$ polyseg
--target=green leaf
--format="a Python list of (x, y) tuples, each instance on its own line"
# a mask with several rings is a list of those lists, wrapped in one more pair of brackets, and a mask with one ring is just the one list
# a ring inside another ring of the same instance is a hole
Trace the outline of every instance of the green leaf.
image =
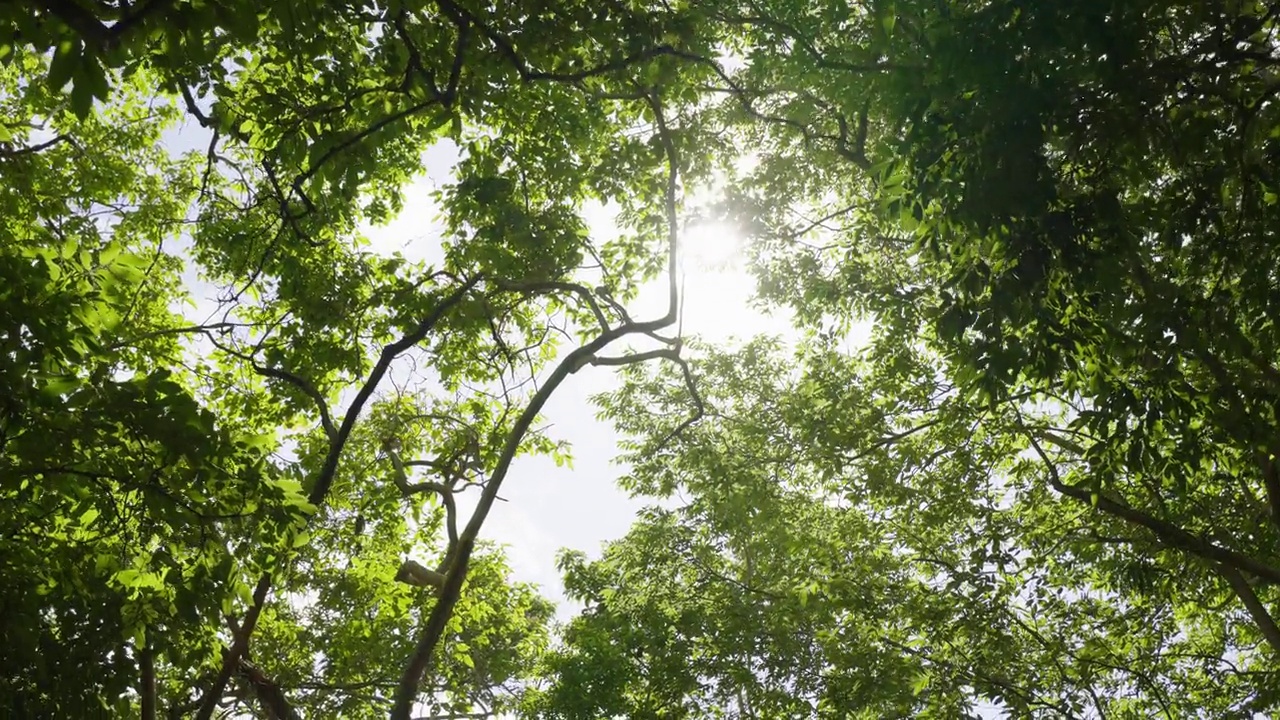
[(76, 117), (83, 119), (89, 116), (92, 109), (93, 97), (92, 89), (87, 83), (81, 82), (73, 84), (70, 96), (71, 102), (71, 108)]
[(133, 568), (128, 568), (115, 573), (115, 580), (124, 587), (135, 587), (140, 584), (141, 572)]
[(79, 524), (84, 527), (89, 527), (99, 517), (100, 513), (96, 508), (88, 508), (79, 518)]
[(897, 12), (895, 4), (889, 4), (882, 12), (881, 25), (885, 35), (891, 37), (895, 28), (897, 17)]
[(67, 39), (60, 42), (57, 46), (50, 62), (46, 81), (49, 88), (55, 91), (61, 91), (71, 79), (80, 64), (82, 46), (80, 40)]

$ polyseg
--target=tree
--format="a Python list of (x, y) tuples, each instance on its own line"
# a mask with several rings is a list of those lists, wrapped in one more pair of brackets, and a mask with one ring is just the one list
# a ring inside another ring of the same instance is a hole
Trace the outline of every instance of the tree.
[[(95, 701), (114, 711), (211, 717), (221, 706), (262, 716), (410, 714), (415, 703), (469, 713), (520, 707), (529, 715), (962, 715), (986, 703), (1020, 716), (1247, 716), (1275, 711), (1276, 581), (1280, 580), (1276, 336), (1276, 11), (1269, 3), (802, 2), (767, 0), (719, 3), (209, 2), (46, 3), (1, 7), (5, 118), (0, 143), (7, 243), (0, 250), (6, 401), (3, 430), (6, 641), (14, 649), (0, 698), (18, 715), (60, 715)], [(566, 557), (568, 588), (590, 604), (555, 651), (545, 654), (547, 609), (528, 588), (508, 583), (500, 556), (476, 550), (485, 517), (518, 453), (562, 451), (535, 424), (548, 395), (585, 365), (626, 366), (663, 359), (668, 373), (637, 372), (603, 407), (634, 438), (632, 488), (689, 497), (688, 507), (653, 513), (598, 562)], [(676, 272), (684, 192), (724, 176), (727, 208), (756, 238), (751, 254), (765, 300), (792, 307), (806, 336), (798, 348), (703, 349), (696, 369), (681, 359)], [(465, 156), (441, 198), (448, 234), (434, 266), (370, 252), (358, 228), (394, 215), (427, 147), (448, 140)], [(214, 320), (193, 323), (174, 308), (183, 257), (223, 292)], [(586, 199), (616, 203), (624, 232), (614, 241), (588, 237), (580, 213)], [(669, 310), (657, 320), (633, 320), (623, 305), (654, 277), (670, 284)], [(207, 150), (173, 157), (160, 134), (182, 115), (207, 137)], [(868, 319), (877, 329), (861, 354), (841, 349), (851, 326)], [(457, 493), (480, 496), (470, 518), (458, 518)]]
[[(778, 693), (795, 691), (810, 702), (804, 713), (956, 716), (986, 701), (1017, 717), (1247, 717), (1275, 713), (1277, 478), (1276, 183), (1269, 161), (1276, 149), (1276, 7), (1263, 3), (898, 3), (802, 10), (796, 2), (721, 4), (714, 14), (738, 31), (747, 66), (718, 82), (725, 101), (707, 112), (740, 128), (758, 162), (732, 186), (733, 199), (756, 236), (754, 256), (766, 299), (792, 307), (809, 335), (797, 358), (711, 353), (693, 371), (708, 407), (704, 424), (670, 439), (675, 423), (654, 410), (676, 402), (682, 377), (641, 377), (604, 407), (635, 438), (634, 487), (687, 498), (686, 508), (650, 519), (596, 563), (570, 562), (566, 579), (589, 604), (551, 664), (556, 679), (534, 706), (547, 716), (586, 717), (595, 712), (643, 712), (644, 697), (744, 717), (792, 713)], [(639, 628), (625, 647), (608, 649), (613, 684), (585, 709), (567, 700), (582, 684), (600, 632), (619, 625)], [(851, 357), (839, 348), (855, 320), (877, 325), (867, 349)], [(676, 647), (744, 657), (736, 668), (705, 663)], [(683, 659), (662, 673), (644, 665), (665, 651)], [(646, 620), (660, 611), (681, 619), (666, 626)]]
[[(675, 263), (681, 188), (710, 172), (714, 135), (678, 119), (696, 100), (669, 38), (706, 53), (679, 10), (578, 5), (495, 8), (483, 3), (51, 2), (0, 8), (4, 117), (0, 147), (6, 241), (1, 248), (5, 405), (2, 445), (6, 663), (0, 705), (18, 716), (140, 712), (142, 716), (409, 716), (416, 705), (447, 713), (498, 713), (528, 672), (547, 636), (548, 606), (527, 586), (509, 583), (501, 555), (483, 548), (479, 533), (514, 457), (565, 452), (536, 426), (539, 411), (558, 386), (587, 364), (621, 365), (659, 358), (679, 362), (679, 339), (660, 334), (676, 319)], [(431, 266), (369, 251), (359, 228), (394, 216), (428, 146), (455, 144), (464, 157), (440, 198), (448, 231), (441, 261)], [(219, 289), (216, 313), (201, 322), (181, 313), (183, 265)], [(670, 307), (661, 317), (633, 319), (625, 309), (641, 283), (659, 276), (671, 282)], [(614, 241), (588, 237), (581, 214), (588, 198), (618, 205), (622, 232)], [(181, 117), (208, 149), (177, 155), (166, 151), (164, 134)], [(609, 354), (610, 346), (631, 337), (656, 347), (637, 356)], [(477, 494), (472, 515), (459, 516), (459, 493)]]

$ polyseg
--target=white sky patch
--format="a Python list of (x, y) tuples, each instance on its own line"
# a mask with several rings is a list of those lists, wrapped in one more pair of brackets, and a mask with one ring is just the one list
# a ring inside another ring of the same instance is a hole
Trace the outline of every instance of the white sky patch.
[(685, 256), (682, 265), (686, 273), (691, 272), (729, 272), (741, 269), (743, 242), (741, 234), (733, 224), (722, 221), (701, 221), (692, 224), (687, 228), (683, 238)]
[(399, 251), (408, 260), (437, 264), (443, 261), (441, 238), (445, 228), (441, 218), (441, 209), (434, 197), (435, 192), (452, 180), (454, 168), (461, 159), (460, 149), (451, 141), (445, 140), (432, 145), (423, 155), (422, 161), (425, 172), (415, 177), (403, 191), (404, 203), (402, 210), (394, 219), (382, 226), (361, 225), (359, 229), (370, 241), (370, 250), (380, 255), (389, 256)]

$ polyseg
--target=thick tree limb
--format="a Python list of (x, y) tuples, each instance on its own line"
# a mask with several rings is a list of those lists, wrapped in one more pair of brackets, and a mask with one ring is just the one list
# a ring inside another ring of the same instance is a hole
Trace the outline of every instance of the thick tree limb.
[(289, 704), (282, 688), (258, 668), (247, 660), (242, 657), (239, 662), (239, 674), (249, 683), (263, 710), (264, 714), (268, 720), (299, 720), (299, 716)]
[(585, 359), (584, 364), (594, 366), (624, 366), (656, 359), (678, 359), (676, 351), (671, 348), (658, 349), (615, 357), (590, 357)]
[(156, 720), (157, 702), (156, 679), (154, 661), (154, 654), (149, 640), (140, 650), (138, 659), (140, 671), (140, 680), (139, 691), (141, 707), (140, 714), (142, 720)]
[(133, 11), (126, 14), (109, 27), (93, 13), (83, 8), (81, 4), (73, 0), (45, 0), (43, 4), (45, 10), (58, 18), (78, 33), (87, 44), (98, 46), (98, 50), (109, 50), (150, 15), (166, 8), (172, 4), (172, 0), (152, 0)]
[[(185, 105), (187, 110), (196, 120), (200, 126), (209, 129), (217, 129), (217, 123), (214, 119), (210, 117), (200, 108), (196, 99), (189, 88), (184, 83), (179, 83), (178, 86)], [(238, 129), (232, 128), (231, 133), (239, 139), (244, 139)]]
[(197, 720), (210, 720), (232, 675), (248, 647), (250, 636), (255, 628), (271, 586), (271, 576), (265, 573), (260, 579), (255, 589), (252, 605), (247, 610), (239, 632), (235, 634), (232, 645), (224, 650), (222, 666), (212, 685), (203, 698), (196, 716)]
[(106, 42), (110, 34), (109, 29), (91, 12), (85, 9), (74, 0), (46, 0), (43, 4), (45, 11), (56, 17), (81, 36), (87, 44), (99, 45)]

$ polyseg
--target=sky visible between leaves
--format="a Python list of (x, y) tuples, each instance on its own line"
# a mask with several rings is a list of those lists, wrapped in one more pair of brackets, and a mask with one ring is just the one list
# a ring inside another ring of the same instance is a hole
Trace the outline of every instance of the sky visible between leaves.
[[(577, 608), (564, 598), (555, 558), (561, 548), (577, 549), (597, 557), (604, 542), (624, 536), (639, 510), (653, 500), (629, 497), (614, 482), (626, 469), (614, 463), (619, 437), (610, 425), (597, 419), (591, 397), (617, 386), (615, 370), (607, 367), (586, 367), (554, 393), (545, 410), (544, 423), (553, 439), (570, 442), (573, 466), (557, 467), (550, 457), (522, 457), (514, 463), (508, 480), (481, 536), (505, 545), (515, 580), (538, 583), (544, 596), (556, 603), (559, 618), (568, 618)], [(691, 224), (682, 235), (683, 335), (723, 345), (761, 333), (794, 337), (789, 316), (783, 311), (764, 312), (752, 300), (754, 282), (735, 253), (742, 242), (732, 226)], [(459, 157), (457, 147), (446, 141), (431, 147), (423, 156), (424, 172), (407, 187), (404, 211), (383, 227), (361, 227), (373, 252), (389, 255), (397, 251), (412, 261), (439, 262), (440, 225), (432, 193), (448, 181)], [(183, 277), (195, 305), (182, 310), (191, 323), (207, 322), (216, 309), (218, 289), (199, 278), (194, 268), (188, 267)], [(189, 121), (165, 134), (164, 144), (171, 153), (203, 152), (209, 141), (208, 131)], [(666, 280), (662, 277), (643, 289), (632, 314), (638, 319), (660, 316), (666, 307)], [(615, 232), (610, 210), (597, 204), (587, 207), (584, 217), (595, 239)], [(475, 493), (459, 495), (459, 509), (466, 515), (474, 498)], [(384, 381), (381, 392), (394, 388), (391, 379)]]

